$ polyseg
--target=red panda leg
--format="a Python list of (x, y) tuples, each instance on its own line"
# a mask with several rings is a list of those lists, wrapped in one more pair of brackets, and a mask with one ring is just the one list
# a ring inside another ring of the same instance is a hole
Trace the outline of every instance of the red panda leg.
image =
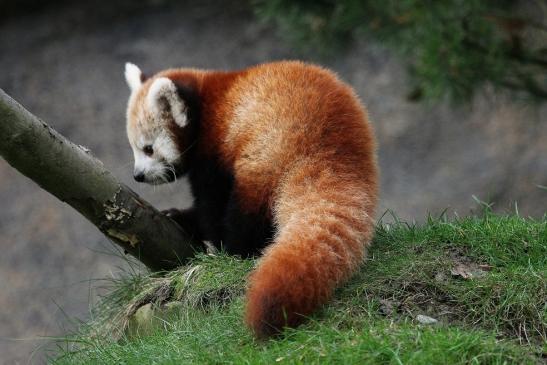
[(374, 198), (368, 198), (366, 189), (354, 187), (346, 190), (349, 195), (344, 196), (344, 190), (336, 192), (314, 189), (299, 197), (286, 197), (288, 204), (279, 206), (280, 214), (285, 217), (274, 243), (268, 247), (257, 269), (251, 276), (247, 296), (246, 321), (257, 337), (267, 337), (280, 331), (285, 327), (295, 327), (320, 306), (329, 300), (334, 290), (353, 273), (362, 261), (366, 245), (370, 240), (373, 230), (373, 220)]

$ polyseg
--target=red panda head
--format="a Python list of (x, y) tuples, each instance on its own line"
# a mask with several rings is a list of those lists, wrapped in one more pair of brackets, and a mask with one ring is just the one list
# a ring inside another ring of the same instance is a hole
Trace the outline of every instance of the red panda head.
[(141, 71), (135, 64), (127, 63), (125, 67), (125, 77), (131, 91), (127, 109), (127, 135), (134, 154), (134, 177), (136, 181), (152, 184), (160, 184), (173, 181), (184, 169), (183, 155), (177, 142), (176, 130), (184, 130), (187, 126), (189, 121), (186, 104), (177, 91), (177, 85), (169, 78), (156, 76), (146, 80)]

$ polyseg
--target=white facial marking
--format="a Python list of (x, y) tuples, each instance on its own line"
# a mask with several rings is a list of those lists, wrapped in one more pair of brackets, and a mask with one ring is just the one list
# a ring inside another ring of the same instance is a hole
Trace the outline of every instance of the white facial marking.
[(158, 168), (157, 167), (155, 163), (156, 161), (152, 158), (148, 156), (146, 156), (143, 152), (139, 150), (135, 150), (134, 152), (135, 164), (135, 172), (141, 172), (147, 175), (153, 171)]
[(165, 130), (157, 138), (154, 144), (155, 149), (163, 158), (167, 163), (171, 164), (175, 164), (181, 157), (177, 147), (173, 140)]
[[(138, 138), (133, 148), (134, 158), (135, 163), (134, 168), (135, 175), (143, 174), (145, 178), (144, 182), (155, 184), (165, 183), (173, 180), (175, 173), (175, 167), (179, 161), (181, 156), (174, 141), (167, 131), (161, 131), (157, 137), (152, 141), (143, 137)], [(152, 146), (153, 151), (152, 155), (147, 155), (143, 150), (144, 146)]]
[(142, 83), (142, 73), (138, 66), (135, 65), (131, 63), (127, 62), (125, 65), (125, 75), (126, 81), (132, 92), (132, 93), (139, 89), (141, 87)]
[(186, 126), (188, 122), (186, 112), (186, 106), (183, 100), (178, 95), (176, 87), (173, 81), (165, 77), (160, 77), (153, 81), (148, 92), (147, 99), (147, 104), (151, 111), (158, 117), (160, 117), (162, 112), (161, 107), (160, 99), (164, 98), (169, 103), (171, 112), (175, 122), (181, 128)]

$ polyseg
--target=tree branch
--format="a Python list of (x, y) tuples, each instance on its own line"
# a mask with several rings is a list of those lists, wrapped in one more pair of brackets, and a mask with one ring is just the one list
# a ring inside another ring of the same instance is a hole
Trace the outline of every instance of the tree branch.
[(67, 203), (83, 215), (96, 226), (112, 241), (153, 270), (168, 270), (176, 267), (200, 250), (202, 245), (195, 241), (172, 220), (154, 208), (126, 186), (122, 184), (106, 169), (100, 161), (91, 156), (88, 150), (69, 141), (24, 108), (0, 89), (0, 155), (13, 167), (59, 199)]

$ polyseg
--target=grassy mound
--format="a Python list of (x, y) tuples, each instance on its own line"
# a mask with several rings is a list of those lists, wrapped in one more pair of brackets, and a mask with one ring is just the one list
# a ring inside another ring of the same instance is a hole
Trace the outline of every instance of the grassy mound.
[(544, 363), (547, 353), (547, 217), (539, 221), (513, 216), (495, 216), (487, 212), (483, 217), (472, 217), (455, 220), (433, 219), (422, 225), (400, 223), (379, 225), (366, 262), (349, 283), (337, 291), (334, 299), (300, 328), (286, 331), (282, 337), (263, 342), (254, 339), (242, 321), (246, 277), (256, 263), (251, 260), (242, 260), (224, 255), (199, 255), (187, 266), (161, 276), (133, 274), (115, 281), (111, 291), (96, 308), (94, 319), (75, 334), (57, 342), (60, 348), (51, 362), (58, 364), (90, 363), (113, 364), (193, 364), (213, 363), (258, 364), (268, 363), (383, 364), (469, 364)]

